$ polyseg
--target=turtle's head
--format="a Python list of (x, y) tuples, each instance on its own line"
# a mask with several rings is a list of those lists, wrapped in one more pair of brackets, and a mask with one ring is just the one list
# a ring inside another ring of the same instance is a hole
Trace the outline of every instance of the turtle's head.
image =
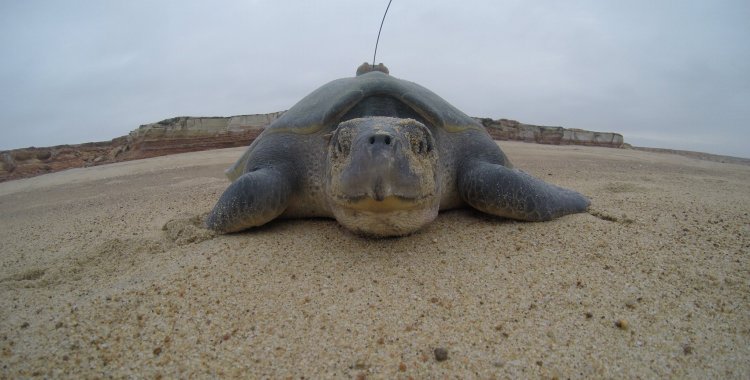
[(386, 117), (368, 117), (353, 119), (340, 123), (330, 139), (327, 162), (328, 174), (326, 181), (326, 192), (329, 204), (337, 220), (346, 227), (356, 232), (376, 236), (397, 236), (412, 233), (434, 219), (438, 213), (440, 197), (440, 187), (437, 164), (438, 158), (434, 139), (429, 129), (417, 120)]

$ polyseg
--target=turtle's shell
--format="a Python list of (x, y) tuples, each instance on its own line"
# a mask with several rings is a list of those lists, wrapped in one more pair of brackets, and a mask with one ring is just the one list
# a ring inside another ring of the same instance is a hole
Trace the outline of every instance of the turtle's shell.
[[(347, 113), (365, 99), (372, 97), (385, 97), (394, 99), (408, 108), (409, 113), (417, 115), (431, 128), (440, 128), (450, 133), (461, 132), (471, 129), (485, 130), (479, 123), (431, 91), (415, 83), (393, 77), (380, 71), (372, 71), (358, 76), (334, 80), (320, 87), (305, 97), (287, 111), (267, 128), (236, 163), (224, 172), (232, 182), (244, 172), (246, 161), (254, 145), (261, 142), (266, 135), (284, 133), (303, 135), (312, 134), (325, 130), (329, 131), (339, 124)], [(396, 115), (372, 115), (366, 114), (359, 117), (374, 116), (398, 116)]]
[(431, 91), (415, 83), (399, 79), (378, 71), (372, 71), (359, 76), (334, 80), (324, 85), (302, 99), (267, 128), (270, 133), (285, 132), (303, 134), (314, 133), (326, 127), (338, 124), (343, 116), (365, 98), (373, 96), (385, 96), (393, 98), (406, 105), (435, 127), (443, 128), (451, 132), (456, 132), (471, 128), (482, 128), (477, 122)]

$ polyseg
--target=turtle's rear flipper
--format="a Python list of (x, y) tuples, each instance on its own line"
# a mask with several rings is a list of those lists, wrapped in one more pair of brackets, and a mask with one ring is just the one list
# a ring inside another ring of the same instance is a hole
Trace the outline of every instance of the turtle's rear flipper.
[(206, 227), (222, 233), (227, 233), (239, 231), (252, 227), (260, 226), (279, 216), (286, 209), (292, 190), (291, 181), (277, 169), (271, 168), (262, 168), (242, 175), (227, 188), (206, 219)]
[(466, 166), (466, 170), (459, 174), (458, 187), (462, 199), (474, 208), (486, 213), (518, 220), (533, 221), (545, 221), (568, 214), (584, 212), (590, 204), (589, 199), (574, 191), (562, 188), (533, 177), (522, 171), (505, 167), (500, 165), (478, 161)]

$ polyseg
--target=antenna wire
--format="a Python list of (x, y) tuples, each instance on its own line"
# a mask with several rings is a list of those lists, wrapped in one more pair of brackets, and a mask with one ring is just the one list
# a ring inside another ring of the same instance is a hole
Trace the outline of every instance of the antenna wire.
[(373, 67), (375, 66), (377, 50), (378, 48), (379, 40), (383, 25), (390, 6), (392, 1), (393, 0), (389, 0), (388, 4), (382, 19), (381, 22), (376, 42), (375, 49), (373, 57)]

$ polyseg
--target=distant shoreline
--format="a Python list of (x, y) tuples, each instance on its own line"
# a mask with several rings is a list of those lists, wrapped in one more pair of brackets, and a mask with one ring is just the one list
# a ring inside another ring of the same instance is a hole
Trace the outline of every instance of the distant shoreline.
[(672, 154), (703, 160), (722, 163), (729, 163), (746, 165), (750, 165), (750, 159), (746, 158), (731, 156), (714, 154), (695, 151), (679, 150), (663, 148), (643, 147), (632, 146), (631, 149), (648, 152)]

